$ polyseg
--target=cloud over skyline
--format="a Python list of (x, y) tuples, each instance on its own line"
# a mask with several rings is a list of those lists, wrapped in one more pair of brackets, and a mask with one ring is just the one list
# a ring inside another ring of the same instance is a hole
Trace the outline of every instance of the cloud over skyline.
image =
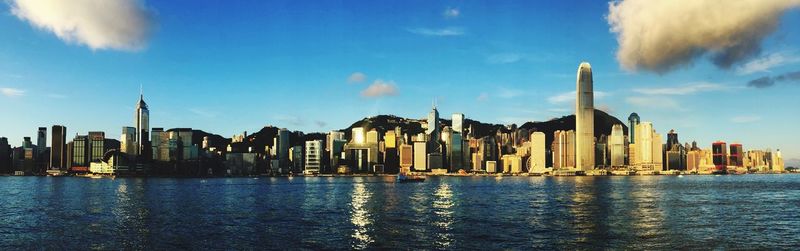
[(347, 82), (350, 83), (360, 83), (366, 80), (367, 77), (366, 74), (365, 74), (361, 72), (354, 72), (348, 77)]
[(728, 69), (733, 65), (755, 57), (760, 53), (762, 40), (775, 31), (782, 15), (789, 9), (800, 6), (800, 0), (750, 0), (728, 1), (723, 4), (715, 0), (676, 0), (670, 1), (624, 0), (609, 3), (609, 11), (607, 19), (611, 31), (616, 34), (619, 47), (616, 56), (621, 66), (630, 71), (644, 70), (665, 73), (681, 66), (688, 65), (700, 57), (709, 56), (711, 61), (720, 68)]
[(447, 7), (443, 13), (443, 16), (446, 18), (456, 18), (460, 16), (460, 10), (457, 8), (452, 8), (448, 7), (448, 9)]
[(369, 86), (365, 90), (361, 92), (361, 96), (369, 98), (378, 98), (386, 96), (394, 96), (398, 95), (398, 91), (396, 85), (394, 81), (385, 81), (381, 79), (377, 79)]
[(143, 0), (71, 0), (67, 1), (55, 0), (10, 0), (11, 13), (21, 20), (26, 21), (36, 28), (53, 33), (60, 39), (71, 44), (85, 45), (93, 50), (109, 49), (127, 51), (137, 51), (143, 49), (152, 31), (154, 25), (153, 14), (146, 8)]
[(729, 88), (720, 84), (703, 82), (699, 82), (695, 83), (691, 83), (680, 86), (674, 87), (652, 88), (642, 88), (634, 89), (633, 91), (641, 94), (652, 95), (688, 95), (695, 94), (700, 92), (704, 92), (724, 90)]

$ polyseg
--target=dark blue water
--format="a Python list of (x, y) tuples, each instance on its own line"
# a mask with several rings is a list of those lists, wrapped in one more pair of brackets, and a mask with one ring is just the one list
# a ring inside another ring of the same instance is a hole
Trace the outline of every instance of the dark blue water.
[(396, 249), (519, 249), (542, 248), (581, 249), (712, 249), (716, 248), (787, 249), (800, 247), (800, 175), (741, 175), (727, 176), (559, 177), (430, 177), (426, 182), (396, 184), (391, 177), (313, 178), (267, 178), (197, 179), (127, 178), (107, 179), (28, 177), (0, 177), (0, 250), (29, 249), (284, 249), (288, 248), (333, 249), (391, 248)]

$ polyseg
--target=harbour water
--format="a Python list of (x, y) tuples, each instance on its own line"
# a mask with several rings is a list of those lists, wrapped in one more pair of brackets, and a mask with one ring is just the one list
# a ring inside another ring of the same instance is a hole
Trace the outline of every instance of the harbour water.
[(137, 178), (95, 179), (68, 177), (0, 177), (0, 250), (35, 249), (295, 249), (469, 249), (529, 249), (533, 248), (586, 249), (610, 248), (615, 249), (793, 249), (800, 245), (800, 175), (730, 175), (724, 176), (506, 177), (430, 177), (422, 183), (395, 183), (393, 177), (223, 178), (205, 179)]

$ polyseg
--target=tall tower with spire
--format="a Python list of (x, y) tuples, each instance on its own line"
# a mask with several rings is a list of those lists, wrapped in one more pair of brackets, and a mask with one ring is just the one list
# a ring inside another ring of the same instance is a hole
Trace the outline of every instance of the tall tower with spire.
[(438, 149), (439, 143), (441, 139), (440, 128), (439, 113), (437, 109), (435, 99), (432, 104), (432, 109), (428, 115), (427, 121), (428, 127), (425, 133), (429, 136), (429, 149), (433, 150)]
[(146, 103), (143, 99), (143, 91), (140, 86), (140, 98), (137, 103), (134, 117), (134, 121), (136, 129), (136, 149), (135, 151), (137, 156), (141, 156), (146, 150), (146, 143), (149, 139), (149, 111), (148, 107)]
[(583, 171), (593, 170), (595, 165), (594, 155), (595, 151), (594, 142), (594, 118), (593, 95), (593, 80), (591, 67), (589, 63), (585, 62), (580, 64), (577, 74), (576, 89), (576, 136), (575, 147), (576, 169)]

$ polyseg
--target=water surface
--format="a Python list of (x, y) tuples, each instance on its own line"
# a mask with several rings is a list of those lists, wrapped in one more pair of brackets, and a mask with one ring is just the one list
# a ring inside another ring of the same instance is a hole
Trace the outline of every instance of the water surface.
[(0, 177), (0, 250), (25, 248), (66, 249), (284, 249), (288, 248), (323, 249), (429, 248), (438, 249), (519, 249), (542, 248), (583, 249), (712, 249), (716, 248), (789, 249), (800, 246), (800, 175), (733, 175), (725, 176), (549, 177), (430, 177), (423, 183), (397, 183), (390, 177), (233, 178), (201, 179), (138, 178), (94, 179), (70, 177)]

